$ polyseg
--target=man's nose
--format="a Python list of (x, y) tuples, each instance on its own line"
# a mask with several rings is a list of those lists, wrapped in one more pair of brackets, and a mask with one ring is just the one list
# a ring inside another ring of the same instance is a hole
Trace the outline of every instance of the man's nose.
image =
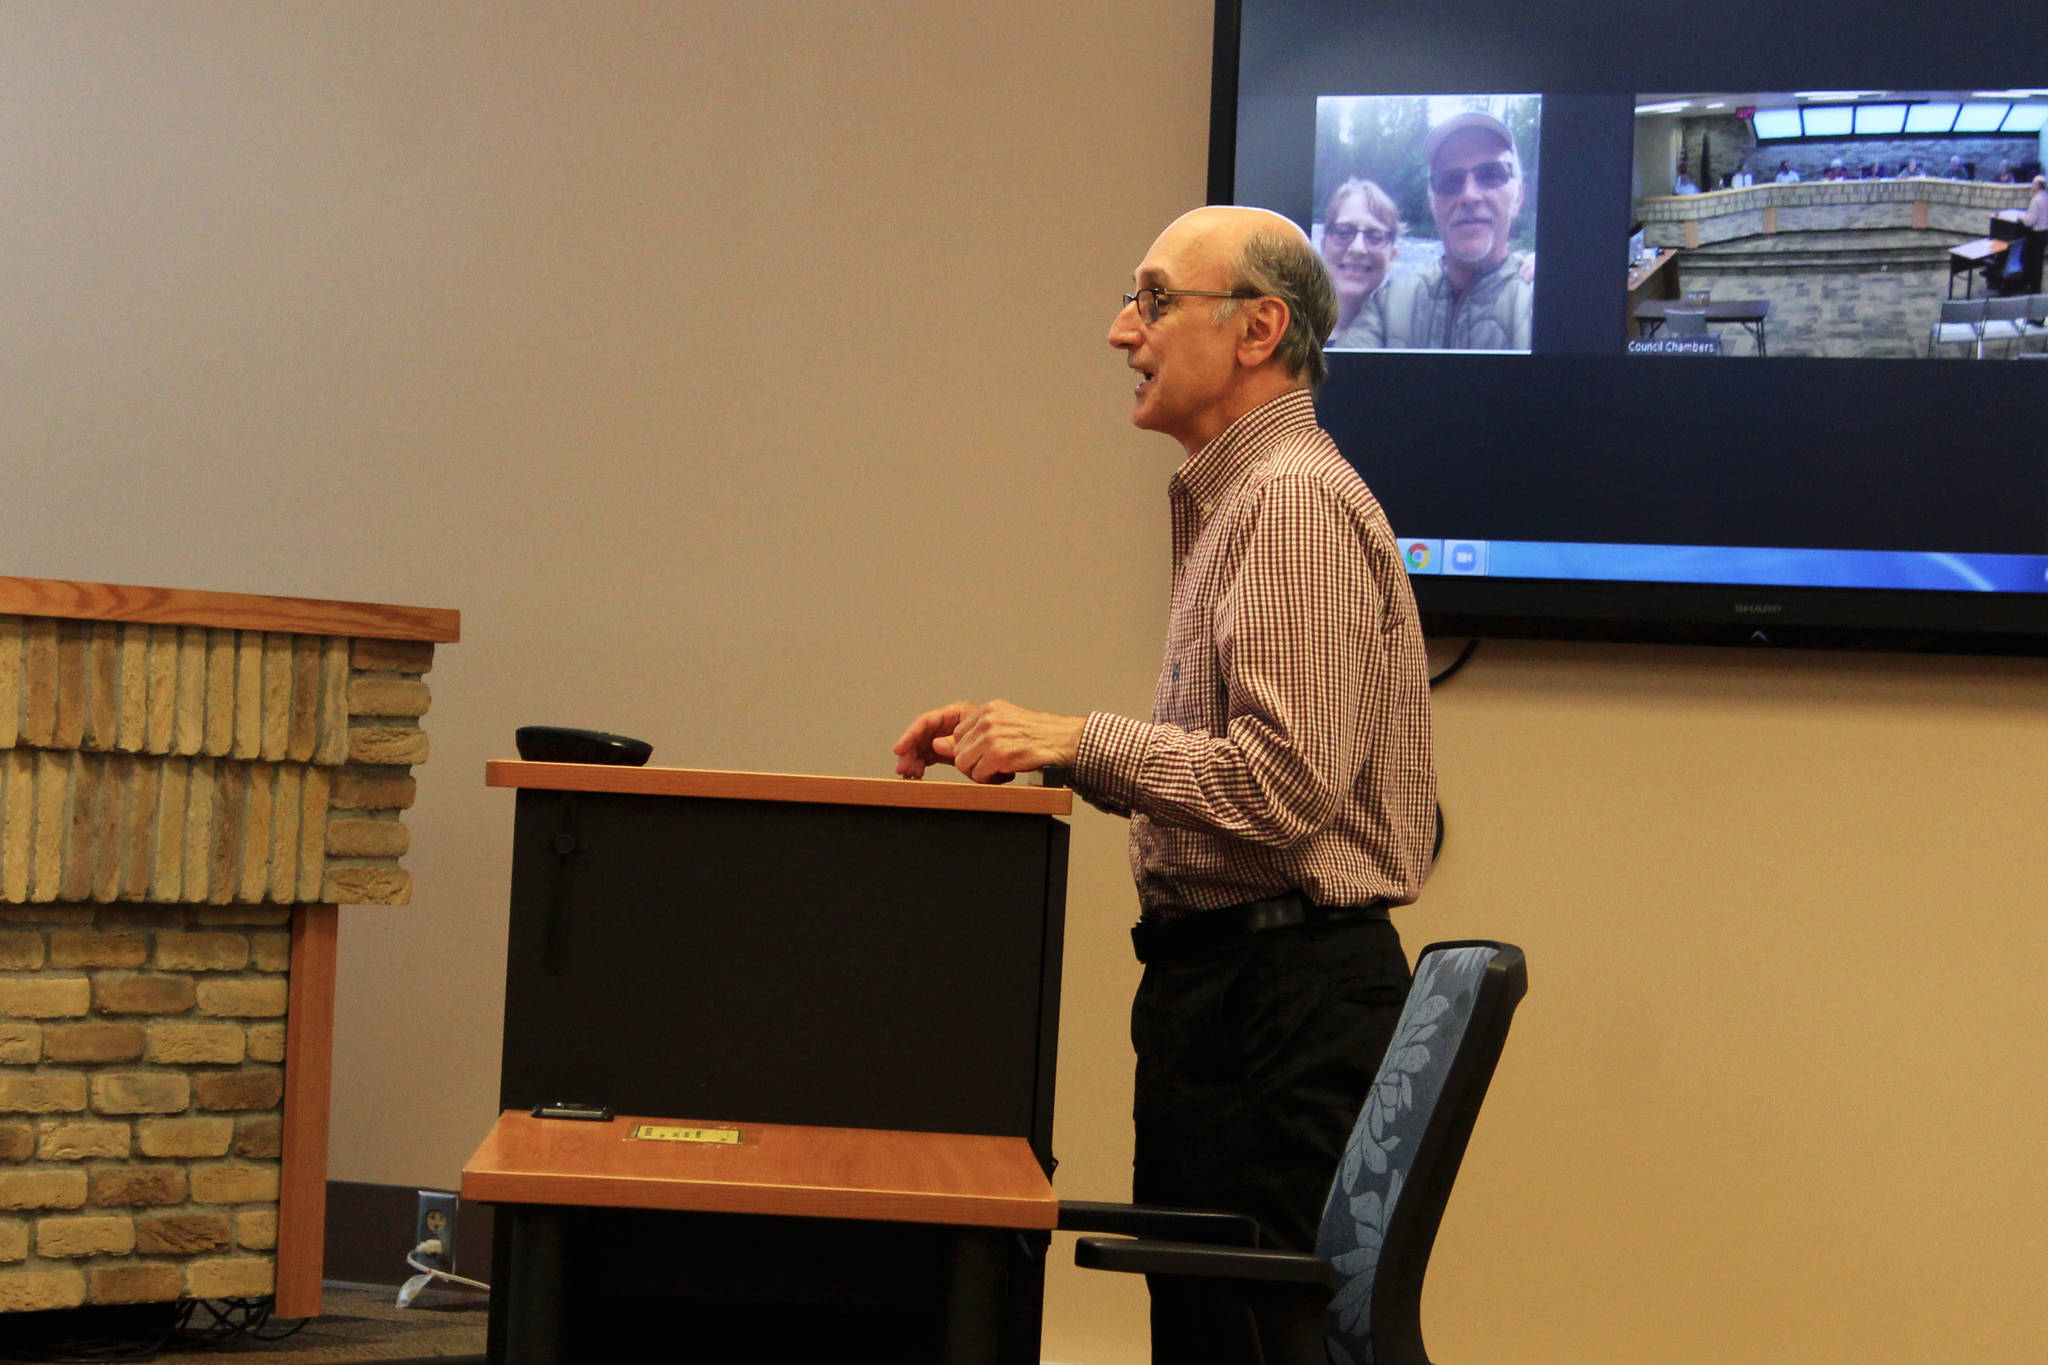
[(1121, 349), (1137, 344), (1139, 334), (1137, 324), (1136, 302), (1125, 303), (1112, 320), (1107, 339), (1110, 346)]

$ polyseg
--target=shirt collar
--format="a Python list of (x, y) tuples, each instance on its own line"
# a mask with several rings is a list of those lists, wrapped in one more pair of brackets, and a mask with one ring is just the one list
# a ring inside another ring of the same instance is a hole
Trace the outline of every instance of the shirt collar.
[(1173, 476), (1171, 486), (1191, 500), (1205, 515), (1223, 493), (1261, 460), (1270, 441), (1283, 432), (1317, 425), (1311, 389), (1304, 387), (1291, 390), (1243, 414), (1214, 439), (1186, 459)]

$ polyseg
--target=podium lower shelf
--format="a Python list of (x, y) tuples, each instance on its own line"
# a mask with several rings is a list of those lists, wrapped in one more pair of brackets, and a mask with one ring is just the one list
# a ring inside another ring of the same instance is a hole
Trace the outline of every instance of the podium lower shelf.
[(491, 1357), (497, 1365), (531, 1365), (669, 1351), (733, 1353), (737, 1358), (877, 1358), (1022, 1365), (1037, 1358), (1036, 1314), (1044, 1251), (1057, 1216), (1057, 1201), (1029, 1143), (1017, 1137), (745, 1123), (730, 1120), (620, 1117), (607, 1122), (541, 1119), (507, 1110), (463, 1170), (462, 1197), (501, 1205)]

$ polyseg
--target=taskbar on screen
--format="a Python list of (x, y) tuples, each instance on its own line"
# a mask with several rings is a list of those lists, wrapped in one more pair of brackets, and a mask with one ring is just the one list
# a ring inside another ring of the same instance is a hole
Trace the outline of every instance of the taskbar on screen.
[(1409, 574), (1530, 579), (1829, 588), (1864, 588), (2001, 593), (2048, 593), (2048, 555), (1708, 546), (1614, 544), (1401, 537), (1398, 542)]

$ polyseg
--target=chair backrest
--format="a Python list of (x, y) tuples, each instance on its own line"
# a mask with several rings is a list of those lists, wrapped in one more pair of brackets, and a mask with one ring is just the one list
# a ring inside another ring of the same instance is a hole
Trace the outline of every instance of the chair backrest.
[(2001, 322), (2011, 322), (2025, 319), (2031, 306), (2030, 296), (2016, 295), (1991, 299), (1984, 301), (1983, 318), (1986, 323)]
[(1982, 321), (1987, 300), (1981, 299), (1945, 300), (1941, 303), (1939, 325), (1974, 324)]
[(1705, 307), (1667, 307), (1666, 321), (1672, 336), (1702, 336), (1707, 333)]
[(2048, 294), (2038, 293), (2029, 296), (2029, 319), (2032, 324), (2048, 324)]
[(1527, 990), (1526, 968), (1520, 948), (1496, 942), (1464, 941), (1432, 944), (1421, 951), (1406, 1006), (1337, 1171), (1321, 1222), (1316, 1251), (1335, 1268), (1338, 1286), (1324, 1315), (1325, 1347), (1336, 1365), (1428, 1365), (1420, 1331), (1420, 1290), (1440, 1220), (1517, 1005)]

